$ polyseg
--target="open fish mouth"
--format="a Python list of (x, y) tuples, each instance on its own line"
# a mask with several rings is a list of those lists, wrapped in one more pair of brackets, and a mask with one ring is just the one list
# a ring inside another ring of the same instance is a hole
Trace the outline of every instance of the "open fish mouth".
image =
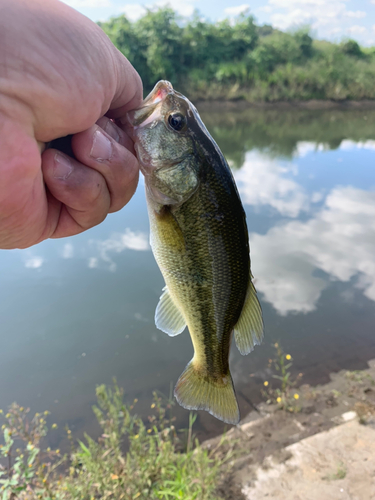
[(174, 93), (174, 89), (170, 82), (162, 80), (158, 82), (154, 88), (144, 100), (141, 107), (135, 110), (128, 112), (127, 117), (128, 121), (134, 129), (152, 124), (159, 120), (161, 116), (161, 104), (168, 94)]

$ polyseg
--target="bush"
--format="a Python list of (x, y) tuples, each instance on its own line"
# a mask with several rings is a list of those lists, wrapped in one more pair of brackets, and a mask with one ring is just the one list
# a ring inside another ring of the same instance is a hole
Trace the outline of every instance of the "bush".
[[(48, 431), (44, 415), (36, 414), (30, 422), (27, 418), (29, 411), (14, 404), (6, 415), (3, 427), (4, 443), (0, 450), (1, 454), (6, 460), (0, 471), (0, 494), (2, 500), (20, 499), (37, 500), (87, 500), (109, 498), (119, 500), (170, 500), (174, 499), (193, 500), (214, 500), (220, 472), (232, 454), (231, 448), (220, 457), (216, 454), (218, 449), (209, 451), (202, 448), (192, 434), (192, 428), (195, 418), (191, 413), (186, 443), (181, 440), (168, 415), (168, 408), (162, 405), (162, 399), (154, 394), (153, 413), (146, 422), (132, 413), (131, 408), (122, 403), (122, 392), (115, 383), (112, 389), (100, 385), (96, 391), (98, 403), (93, 409), (103, 432), (97, 442), (86, 434), (84, 442), (79, 441), (77, 447), (67, 429), (72, 448), (70, 457), (61, 457), (59, 450), (43, 449), (42, 442)], [(67, 471), (66, 475), (56, 472), (64, 465)]]

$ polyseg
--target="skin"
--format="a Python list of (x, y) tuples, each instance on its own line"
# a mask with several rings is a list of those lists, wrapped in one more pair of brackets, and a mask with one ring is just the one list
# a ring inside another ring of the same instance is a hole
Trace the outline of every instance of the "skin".
[[(128, 111), (139, 106), (142, 100), (142, 85), (139, 76), (124, 56), (116, 49), (98, 26), (71, 8), (56, 0), (2, 0), (0, 6), (0, 249), (27, 248), (46, 239), (70, 236), (91, 228), (104, 220), (108, 213), (120, 210), (134, 194), (137, 185), (139, 168), (133, 149), (133, 143), (127, 133), (116, 125), (112, 119), (119, 123)], [(46, 149), (46, 142), (71, 134), (74, 159), (52, 148)]]

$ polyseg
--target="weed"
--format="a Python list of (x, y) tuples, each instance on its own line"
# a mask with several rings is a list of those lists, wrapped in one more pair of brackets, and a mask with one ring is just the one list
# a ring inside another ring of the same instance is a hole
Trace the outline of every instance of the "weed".
[(334, 473), (326, 475), (327, 476), (322, 477), (323, 480), (329, 480), (327, 481), (334, 480), (338, 480), (343, 479), (346, 477), (347, 471), (346, 467), (344, 463), (340, 462), (337, 466), (337, 470)]
[(293, 363), (291, 354), (285, 354), (279, 343), (275, 343), (274, 347), (276, 351), (276, 355), (274, 359), (269, 359), (269, 367), (271, 367), (278, 373), (271, 376), (275, 379), (279, 380), (280, 387), (272, 388), (269, 381), (263, 382), (266, 389), (262, 391), (264, 395), (270, 403), (276, 403), (280, 409), (286, 410), (292, 412), (299, 412), (301, 409), (297, 402), (300, 397), (298, 393), (292, 390), (302, 376), (301, 372), (293, 381), (290, 369)]
[[(6, 461), (0, 471), (0, 500), (22, 499), (33, 500), (90, 500), (99, 499), (130, 500), (170, 500), (174, 499), (193, 500), (213, 500), (223, 466), (228, 466), (234, 450), (230, 447), (221, 457), (216, 450), (203, 449), (193, 435), (192, 429), (196, 416), (190, 415), (185, 450), (181, 452), (183, 445), (169, 415), (168, 405), (164, 405), (161, 397), (155, 393), (151, 407), (153, 413), (146, 422), (132, 412), (132, 407), (124, 406), (122, 390), (115, 383), (112, 389), (102, 385), (97, 388), (97, 404), (93, 410), (102, 429), (101, 437), (96, 441), (86, 434), (84, 440), (75, 444), (68, 428), (67, 433), (72, 446), (71, 457), (61, 457), (59, 450), (42, 449), (41, 442), (48, 432), (45, 416), (36, 414), (29, 423), (27, 416), (29, 411), (14, 404), (6, 415), (3, 427), (4, 441), (0, 451)], [(66, 475), (58, 475), (56, 468), (65, 464)], [(15, 449), (16, 438), (24, 445)]]
[(374, 379), (372, 378), (370, 374), (362, 371), (356, 370), (352, 371), (347, 371), (345, 375), (350, 381), (359, 382), (361, 383), (366, 381), (372, 385), (374, 385), (375, 383)]

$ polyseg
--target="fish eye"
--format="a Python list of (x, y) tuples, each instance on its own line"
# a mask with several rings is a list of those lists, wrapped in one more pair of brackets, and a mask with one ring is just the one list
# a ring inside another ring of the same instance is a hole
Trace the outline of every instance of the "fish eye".
[(185, 116), (178, 112), (176, 113), (171, 113), (168, 118), (168, 123), (173, 130), (177, 131), (181, 131), (184, 127), (186, 124), (186, 120)]

